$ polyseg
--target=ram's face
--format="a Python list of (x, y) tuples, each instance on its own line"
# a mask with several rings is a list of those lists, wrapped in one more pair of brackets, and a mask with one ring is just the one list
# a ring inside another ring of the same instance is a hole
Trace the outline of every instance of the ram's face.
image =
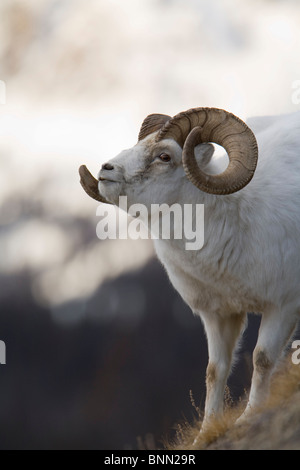
[[(156, 132), (137, 143), (133, 148), (123, 151), (116, 157), (103, 165), (98, 175), (99, 183), (99, 192), (110, 202), (118, 206), (119, 196), (127, 196), (128, 200), (128, 204), (140, 203), (145, 205), (149, 208), (151, 204), (157, 203), (158, 204), (165, 203), (172, 204), (178, 201), (178, 196), (182, 188), (186, 185), (191, 186), (191, 191), (193, 191), (193, 186), (187, 178), (182, 165), (182, 149), (178, 143), (171, 139), (166, 139), (156, 142)], [(213, 153), (213, 147), (209, 144), (203, 144), (196, 147), (195, 152), (198, 163), (200, 167), (206, 166)]]
[[(166, 115), (154, 114), (147, 116), (143, 122), (139, 133), (138, 142), (132, 149), (124, 151), (114, 159), (102, 165), (97, 181), (83, 164), (80, 168), (81, 184), (88, 195), (98, 201), (111, 204), (119, 204), (119, 196), (127, 196), (129, 204), (142, 203), (147, 206), (156, 203), (163, 203), (172, 204), (177, 201), (182, 203), (186, 202), (187, 195), (195, 192), (195, 188), (205, 193), (217, 195), (229, 195), (242, 189), (250, 182), (256, 169), (258, 150), (255, 136), (245, 123), (235, 116), (223, 110), (215, 108), (194, 108), (172, 117)], [(224, 173), (216, 175), (203, 171), (213, 152), (213, 146), (208, 142), (213, 142), (224, 147), (228, 154), (229, 164)]]

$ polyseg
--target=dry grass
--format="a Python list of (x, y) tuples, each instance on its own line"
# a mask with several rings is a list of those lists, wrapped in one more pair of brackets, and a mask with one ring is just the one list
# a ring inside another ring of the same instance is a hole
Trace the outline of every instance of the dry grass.
[(249, 419), (242, 424), (236, 424), (235, 421), (242, 412), (245, 406), (245, 399), (233, 405), (228, 388), (225, 394), (225, 410), (223, 416), (214, 420), (200, 433), (202, 419), (200, 411), (196, 406), (192, 395), (191, 402), (199, 417), (192, 425), (186, 422), (176, 425), (176, 436), (173, 442), (164, 443), (167, 449), (174, 450), (235, 449), (235, 450), (256, 449), (300, 449), (300, 365), (294, 365), (288, 356), (282, 363), (273, 377), (270, 397), (261, 409), (257, 410)]

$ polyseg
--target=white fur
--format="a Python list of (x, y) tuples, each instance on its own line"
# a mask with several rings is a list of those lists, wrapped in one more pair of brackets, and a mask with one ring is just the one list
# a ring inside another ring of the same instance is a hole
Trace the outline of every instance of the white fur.
[[(225, 196), (217, 196), (203, 193), (188, 181), (181, 165), (181, 148), (175, 141), (167, 140), (155, 143), (155, 133), (147, 137), (131, 149), (123, 152), (109, 163), (114, 165), (113, 171), (101, 170), (100, 176), (115, 179), (115, 183), (100, 182), (99, 189), (106, 198), (117, 204), (119, 195), (127, 195), (129, 204), (143, 203), (150, 207), (150, 203), (192, 203), (205, 204), (205, 244), (200, 251), (185, 251), (185, 240), (155, 240), (156, 254), (165, 267), (172, 283), (195, 314), (200, 315), (205, 327), (208, 342), (209, 356), (205, 418), (222, 411), (224, 387), (231, 367), (233, 351), (246, 323), (246, 312), (262, 313), (262, 319), (259, 335), (253, 358), (254, 369), (249, 400), (245, 414), (264, 401), (267, 395), (270, 375), (297, 322), (300, 308), (300, 112), (284, 116), (251, 118), (248, 124), (253, 130), (257, 139), (259, 150), (258, 166), (252, 181), (239, 192)], [(216, 173), (225, 167), (221, 159), (209, 162), (211, 155), (211, 147), (199, 145), (196, 154), (199, 165), (205, 168), (205, 172)], [(161, 163), (158, 156), (162, 151), (171, 155), (173, 164)]]

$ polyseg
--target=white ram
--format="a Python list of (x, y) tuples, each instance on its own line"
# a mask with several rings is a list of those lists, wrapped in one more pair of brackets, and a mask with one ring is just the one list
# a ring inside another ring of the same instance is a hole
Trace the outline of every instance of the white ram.
[[(234, 350), (246, 324), (247, 312), (262, 313), (260, 330), (253, 356), (254, 370), (249, 398), (244, 417), (267, 397), (271, 373), (296, 326), (300, 309), (300, 113), (273, 117), (252, 118), (249, 122), (254, 134), (247, 125), (230, 113), (214, 108), (196, 108), (175, 116), (151, 115), (144, 120), (136, 145), (102, 166), (97, 182), (83, 165), (80, 169), (81, 183), (90, 196), (100, 201), (117, 205), (119, 196), (127, 195), (129, 204), (142, 203), (149, 208), (154, 203), (205, 204), (205, 241), (201, 250), (189, 251), (185, 249), (185, 239), (155, 240), (157, 255), (165, 267), (172, 283), (195, 314), (200, 315), (207, 335), (209, 358), (206, 379), (207, 390), (205, 408), (205, 419), (222, 412), (224, 388), (232, 363)], [(224, 162), (210, 160), (214, 150), (209, 142), (220, 144), (226, 149), (229, 157), (229, 164), (224, 172)]]

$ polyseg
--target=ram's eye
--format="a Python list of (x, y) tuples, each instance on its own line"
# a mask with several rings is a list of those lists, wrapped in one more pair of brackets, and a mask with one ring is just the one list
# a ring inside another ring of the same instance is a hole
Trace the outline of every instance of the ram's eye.
[(168, 162), (172, 159), (171, 158), (168, 154), (164, 153), (163, 152), (160, 156), (159, 154), (159, 159), (164, 162)]

